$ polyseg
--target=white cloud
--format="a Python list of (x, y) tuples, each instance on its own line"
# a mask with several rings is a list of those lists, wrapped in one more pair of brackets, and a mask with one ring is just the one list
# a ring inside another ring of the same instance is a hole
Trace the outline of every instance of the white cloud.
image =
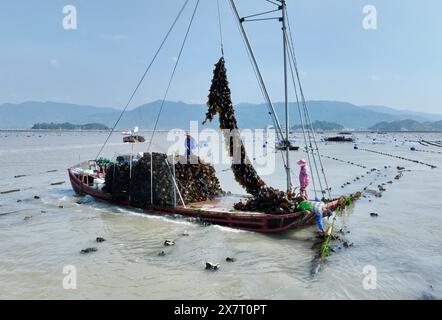
[(380, 81), (381, 80), (380, 76), (376, 75), (371, 75), (370, 79), (373, 81)]

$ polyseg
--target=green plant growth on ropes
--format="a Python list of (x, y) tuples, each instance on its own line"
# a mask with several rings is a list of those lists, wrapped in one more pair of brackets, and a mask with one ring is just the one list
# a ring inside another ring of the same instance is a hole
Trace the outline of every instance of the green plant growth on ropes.
[[(356, 192), (355, 194), (352, 194), (348, 196), (342, 196), (339, 200), (339, 204), (336, 209), (335, 211), (338, 213), (342, 213), (342, 212), (346, 207), (351, 205), (362, 196), (360, 192)], [(323, 259), (331, 255), (332, 250), (331, 249), (329, 245), (330, 241), (332, 237), (332, 232), (330, 232), (327, 236), (322, 246), (321, 247), (321, 251), (320, 258)], [(337, 214), (333, 219), (331, 227), (333, 231), (334, 224), (336, 220)]]

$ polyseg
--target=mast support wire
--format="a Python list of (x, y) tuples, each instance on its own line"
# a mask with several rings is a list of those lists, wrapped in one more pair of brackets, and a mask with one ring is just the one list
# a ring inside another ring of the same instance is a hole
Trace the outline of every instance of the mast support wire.
[(145, 78), (158, 55), (175, 26), (181, 16), (182, 13), (190, 0), (186, 0), (177, 15), (168, 31), (162, 41), (160, 45), (139, 81), (125, 106), (119, 116), (98, 153), (95, 160), (97, 160), (105, 147), (118, 124), (128, 107), (132, 101), (135, 95)]
[[(289, 35), (286, 31), (286, 36), (290, 42), (289, 50), (292, 63), (293, 63), (297, 78), (304, 111), (305, 117), (307, 124), (310, 128), (309, 133), (310, 146), (316, 169), (317, 171), (316, 161), (314, 151), (316, 151), (318, 158), (319, 163), (324, 180), (327, 194), (331, 200), (331, 195), (329, 185), (326, 176), (319, 149), (317, 144), (315, 132), (306, 103), (306, 102), (300, 79), (294, 47), (294, 43), (291, 30), (290, 22), (288, 17), (287, 8), (285, 8), (287, 18)], [(315, 147), (314, 150), (311, 142), (310, 131), (312, 136)], [(321, 183), (320, 176), (317, 170), (320, 185)], [(321, 185), (321, 193), (324, 194), (324, 191)], [(307, 153), (309, 152), (309, 148), (306, 149)]]
[(170, 88), (178, 65), (181, 59), (182, 54), (193, 22), (195, 17), (200, 0), (197, 0), (189, 23), (186, 32), (176, 61), (167, 87), (157, 115), (152, 133), (150, 139), (149, 144), (147, 150), (149, 151), (151, 147), (154, 136), (155, 135), (158, 124), (164, 105), (165, 102), (167, 98), (168, 94)]
[[(246, 32), (240, 20), (241, 20), (238, 11), (234, 2), (234, 0), (230, 0), (230, 4), (235, 17), (236, 17), (238, 28), (242, 37), (244, 43), (246, 47), (246, 51), (247, 53), (258, 83), (260, 90), (267, 105), (269, 113), (276, 131), (278, 138), (281, 142), (285, 140), (282, 132), (282, 128), (271, 100), (265, 84), (260, 70), (258, 65)], [(286, 162), (284, 157), (282, 151), (280, 151), (284, 164), (286, 167)]]

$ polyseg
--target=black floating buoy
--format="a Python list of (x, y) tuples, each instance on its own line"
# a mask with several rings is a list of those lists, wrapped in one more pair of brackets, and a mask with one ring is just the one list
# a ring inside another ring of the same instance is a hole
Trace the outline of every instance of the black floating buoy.
[(372, 212), (371, 214), (370, 212), (370, 216), (374, 217), (378, 217), (379, 216), (378, 213), (376, 213)]
[(349, 247), (353, 246), (353, 243), (346, 241), (345, 241), (342, 243), (345, 248), (349, 248)]
[(96, 240), (97, 243), (100, 243), (105, 241), (107, 240), (102, 237), (97, 237)]
[(217, 270), (221, 267), (220, 266), (219, 264), (215, 264), (210, 262), (206, 262), (205, 265), (205, 269), (208, 270)]
[(89, 247), (91, 248), (87, 248), (80, 251), (82, 252), (79, 253), (83, 254), (86, 254), (98, 251), (98, 249), (94, 247)]
[(162, 251), (158, 253), (158, 256), (164, 256), (167, 254), (163, 251)]
[(164, 245), (167, 246), (171, 246), (175, 245), (175, 242), (171, 240), (165, 240)]
[(38, 200), (36, 199), (40, 199), (40, 197), (36, 195), (35, 194), (34, 199)]
[(228, 262), (235, 262), (236, 260), (236, 258), (231, 257), (227, 257), (226, 260)]

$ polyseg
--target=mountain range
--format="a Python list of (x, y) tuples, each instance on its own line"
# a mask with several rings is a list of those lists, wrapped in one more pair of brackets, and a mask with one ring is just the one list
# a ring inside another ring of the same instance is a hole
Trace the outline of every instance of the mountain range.
[(369, 128), (370, 130), (383, 131), (442, 131), (442, 121), (430, 122), (429, 121), (423, 122), (419, 122), (415, 120), (398, 120), (400, 121), (386, 122), (381, 122)]
[[(58, 123), (69, 122), (74, 124), (99, 123), (112, 128), (121, 111), (114, 108), (82, 105), (54, 102), (25, 102), (18, 104), (0, 104), (0, 129), (21, 129), (30, 128), (35, 124), (41, 122), (53, 122)], [(310, 115), (311, 121), (325, 121), (337, 123), (347, 128), (360, 129), (367, 129), (381, 122), (390, 122), (408, 119), (419, 121), (435, 121), (442, 120), (442, 114), (431, 114), (399, 110), (382, 106), (357, 106), (351, 103), (335, 101), (308, 101), (307, 104)], [(157, 129), (189, 128), (189, 121), (198, 121), (200, 128), (208, 108), (203, 104), (190, 104), (182, 102), (165, 101)], [(153, 128), (157, 115), (161, 105), (161, 101), (154, 101), (126, 111), (118, 125), (117, 129), (128, 129), (138, 125), (144, 129)], [(235, 106), (239, 128), (262, 128), (273, 124), (266, 104), (258, 104), (242, 103)], [(290, 117), (292, 125), (299, 125), (299, 115), (296, 103), (290, 103)], [(284, 103), (278, 102), (274, 106), (282, 124), (284, 123)], [(218, 122), (206, 125), (206, 127), (217, 127)]]

